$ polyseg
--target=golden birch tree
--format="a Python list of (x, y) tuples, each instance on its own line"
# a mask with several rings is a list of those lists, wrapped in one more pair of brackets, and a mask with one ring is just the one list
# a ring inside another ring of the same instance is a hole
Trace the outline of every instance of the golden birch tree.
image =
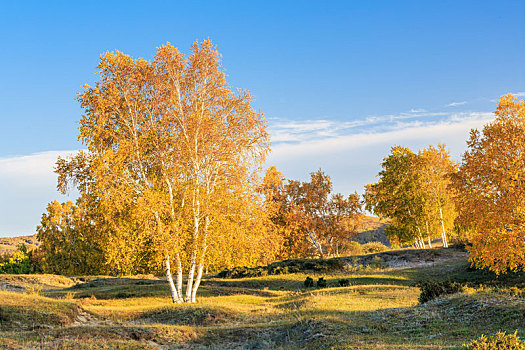
[(455, 183), (459, 210), (458, 225), (466, 232), (471, 244), (468, 248), (470, 261), (478, 267), (487, 267), (497, 273), (525, 269), (525, 104), (523, 100), (518, 101), (512, 94), (501, 97), (495, 113), (496, 117), (494, 121), (484, 126), (481, 132), (475, 129), (471, 130), (470, 138), (467, 142), (468, 149), (463, 156), (463, 161), (455, 177)]
[(279, 231), (282, 238), (281, 258), (316, 256), (323, 257), (327, 255), (338, 256), (342, 248), (357, 232), (362, 216), (360, 199), (357, 194), (352, 194), (346, 197), (341, 194), (332, 194), (332, 183), (330, 178), (320, 170), (310, 174), (311, 182), (302, 182), (291, 179), (284, 185), (284, 177), (273, 166), (267, 171), (264, 181), (267, 194), (268, 207), (271, 213), (270, 217), (275, 230)]
[(456, 170), (457, 164), (450, 159), (450, 153), (446, 150), (446, 146), (440, 143), (436, 148), (431, 145), (427, 148), (419, 151), (418, 155), (415, 159), (415, 168), (419, 176), (419, 189), (423, 198), (422, 203), (424, 213), (425, 227), (427, 233), (429, 245), (431, 245), (431, 232), (440, 231), (443, 244), (444, 247), (448, 247), (448, 241), (447, 232), (452, 232), (454, 225), (454, 221), (456, 214), (451, 186), (451, 176)]
[[(214, 237), (230, 198), (256, 186), (255, 171), (264, 158), (268, 149), (268, 136), (264, 117), (251, 107), (251, 95), (246, 91), (232, 92), (226, 83), (225, 74), (221, 69), (219, 53), (209, 40), (193, 44), (193, 51), (187, 58), (170, 44), (159, 47), (152, 63), (142, 59), (134, 59), (120, 52), (103, 54), (98, 68), (101, 79), (93, 87), (87, 86), (78, 98), (84, 111), (80, 124), (80, 138), (88, 148), (97, 193), (111, 201), (129, 201), (149, 217), (150, 237), (163, 257), (173, 302), (194, 302), (206, 262), (207, 250)], [(186, 292), (182, 290), (183, 267), (187, 272)], [(171, 261), (175, 261), (176, 281), (172, 280)]]

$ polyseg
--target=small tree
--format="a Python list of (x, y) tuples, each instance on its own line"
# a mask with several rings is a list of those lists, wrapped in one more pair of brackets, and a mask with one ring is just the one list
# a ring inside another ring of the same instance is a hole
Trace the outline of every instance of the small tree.
[[(284, 237), (284, 249), (288, 251), (287, 256), (300, 256), (317, 255), (323, 257), (327, 255), (338, 256), (341, 249), (350, 238), (356, 234), (362, 218), (360, 199), (357, 194), (352, 194), (345, 198), (342, 194), (331, 194), (332, 184), (330, 177), (325, 174), (320, 170), (310, 174), (311, 182), (303, 182), (291, 180), (284, 186), (283, 179), (274, 169), (270, 168), (265, 177), (265, 182), (268, 189), (268, 195), (273, 203), (273, 210), (272, 219), (275, 226), (279, 227)], [(309, 253), (313, 248), (314, 254)]]
[(424, 215), (424, 199), (420, 189), (419, 176), (415, 166), (417, 156), (409, 148), (400, 146), (393, 146), (389, 155), (381, 163), (383, 169), (378, 174), (379, 182), (366, 185), (364, 196), (367, 210), (374, 212), (378, 216), (390, 219), (387, 228), (387, 234), (391, 240), (406, 244), (415, 242), (420, 248), (425, 246), (422, 234)]

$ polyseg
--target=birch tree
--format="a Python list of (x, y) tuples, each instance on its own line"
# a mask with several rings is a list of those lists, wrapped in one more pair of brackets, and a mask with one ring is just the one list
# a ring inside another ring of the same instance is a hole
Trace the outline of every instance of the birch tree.
[[(440, 143), (437, 148), (431, 145), (427, 148), (419, 151), (415, 167), (419, 173), (420, 189), (426, 198), (423, 205), (425, 208), (425, 224), (427, 228), (436, 226), (432, 223), (437, 222), (441, 233), (441, 237), (444, 247), (448, 247), (447, 231), (451, 231), (453, 227), (456, 214), (450, 183), (451, 183), (451, 175), (456, 171), (457, 165), (450, 158), (450, 153), (446, 150), (445, 145)], [(428, 234), (430, 245), (430, 231)]]
[(332, 194), (332, 180), (320, 170), (310, 174), (310, 182), (291, 180), (284, 186), (282, 180), (271, 168), (265, 179), (269, 189), (272, 189), (271, 195), (278, 208), (276, 213), (272, 217), (276, 226), (281, 227), (281, 231), (285, 236), (284, 248), (288, 250), (286, 255), (293, 256), (301, 255), (305, 256), (316, 255), (322, 257), (327, 255), (338, 256), (340, 250), (345, 243), (356, 234), (361, 221), (361, 205), (358, 195), (354, 193), (346, 197), (341, 194)]
[[(223, 215), (229, 199), (256, 185), (255, 173), (268, 151), (268, 138), (264, 116), (251, 107), (251, 95), (246, 91), (232, 92), (226, 83), (225, 74), (221, 69), (219, 53), (209, 40), (192, 45), (192, 52), (187, 58), (169, 43), (159, 48), (152, 63), (142, 59), (134, 59), (120, 52), (103, 54), (98, 68), (101, 79), (93, 87), (87, 86), (78, 98), (84, 111), (80, 124), (80, 139), (87, 145), (94, 169), (94, 177), (98, 192), (113, 200), (124, 197), (140, 206), (154, 224), (151, 235), (164, 259), (173, 302), (194, 302), (201, 280), (212, 233), (212, 228), (219, 223), (218, 216)], [(182, 288), (183, 269), (187, 271), (187, 281), (185, 293)], [(176, 273), (174, 282), (172, 276), (172, 262)]]
[(418, 248), (425, 248), (422, 232), (423, 228), (424, 206), (424, 200), (418, 184), (418, 174), (414, 167), (417, 155), (412, 152), (409, 148), (401, 146), (393, 146), (389, 155), (385, 157), (381, 165), (383, 169), (378, 173), (379, 181), (365, 186), (365, 197), (366, 209), (381, 217), (390, 219), (386, 231), (390, 239), (397, 243), (406, 244), (415, 243)]
[(501, 97), (495, 113), (496, 117), (494, 121), (484, 126), (481, 132), (475, 129), (471, 131), (461, 166), (454, 179), (459, 210), (457, 223), (463, 230), (468, 232), (467, 237), (471, 244), (468, 248), (470, 261), (479, 268), (487, 267), (497, 273), (525, 269), (525, 102), (510, 94)]

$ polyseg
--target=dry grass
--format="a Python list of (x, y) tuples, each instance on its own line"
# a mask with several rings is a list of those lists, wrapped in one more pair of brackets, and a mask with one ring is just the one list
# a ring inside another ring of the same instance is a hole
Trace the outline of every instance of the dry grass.
[[(77, 286), (50, 289), (41, 292), (51, 297), (8, 292), (0, 292), (0, 310), (10, 310), (9, 314), (22, 310), (28, 311), (18, 318), (5, 318), (2, 324), (10, 324), (0, 332), (0, 348), (87, 349), (179, 348), (220, 349), (318, 349), (322, 348), (345, 349), (431, 349), (456, 348), (483, 333), (490, 334), (500, 330), (514, 332), (517, 328), (519, 337), (525, 336), (525, 304), (519, 292), (523, 275), (517, 275), (498, 280), (490, 287), (475, 287), (478, 282), (490, 284), (495, 278), (485, 272), (469, 272), (464, 257), (451, 250), (442, 250), (435, 254), (427, 254), (426, 257), (438, 257), (433, 264), (409, 269), (354, 269), (329, 275), (308, 274), (315, 279), (323, 275), (328, 282), (328, 289), (306, 289), (302, 284), (307, 275), (303, 273), (229, 280), (209, 277), (203, 283), (197, 305), (172, 305), (169, 296), (169, 290), (165, 282), (148, 276), (121, 279), (100, 277), (89, 278)], [(429, 277), (441, 279), (451, 278), (474, 282), (464, 293), (437, 299), (418, 306), (419, 289), (415, 286), (416, 281)], [(342, 278), (350, 278), (351, 286), (339, 287), (337, 281)]]

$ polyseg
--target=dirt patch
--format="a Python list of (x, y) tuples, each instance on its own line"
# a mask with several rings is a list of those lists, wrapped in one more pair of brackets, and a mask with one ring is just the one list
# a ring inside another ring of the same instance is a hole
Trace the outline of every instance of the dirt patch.
[(409, 249), (383, 252), (369, 255), (343, 258), (347, 263), (354, 266), (359, 265), (365, 266), (372, 265), (379, 260), (386, 268), (400, 269), (420, 267), (431, 266), (438, 264), (441, 264), (452, 259), (466, 259), (467, 253), (461, 250), (452, 248), (437, 248), (435, 249)]

